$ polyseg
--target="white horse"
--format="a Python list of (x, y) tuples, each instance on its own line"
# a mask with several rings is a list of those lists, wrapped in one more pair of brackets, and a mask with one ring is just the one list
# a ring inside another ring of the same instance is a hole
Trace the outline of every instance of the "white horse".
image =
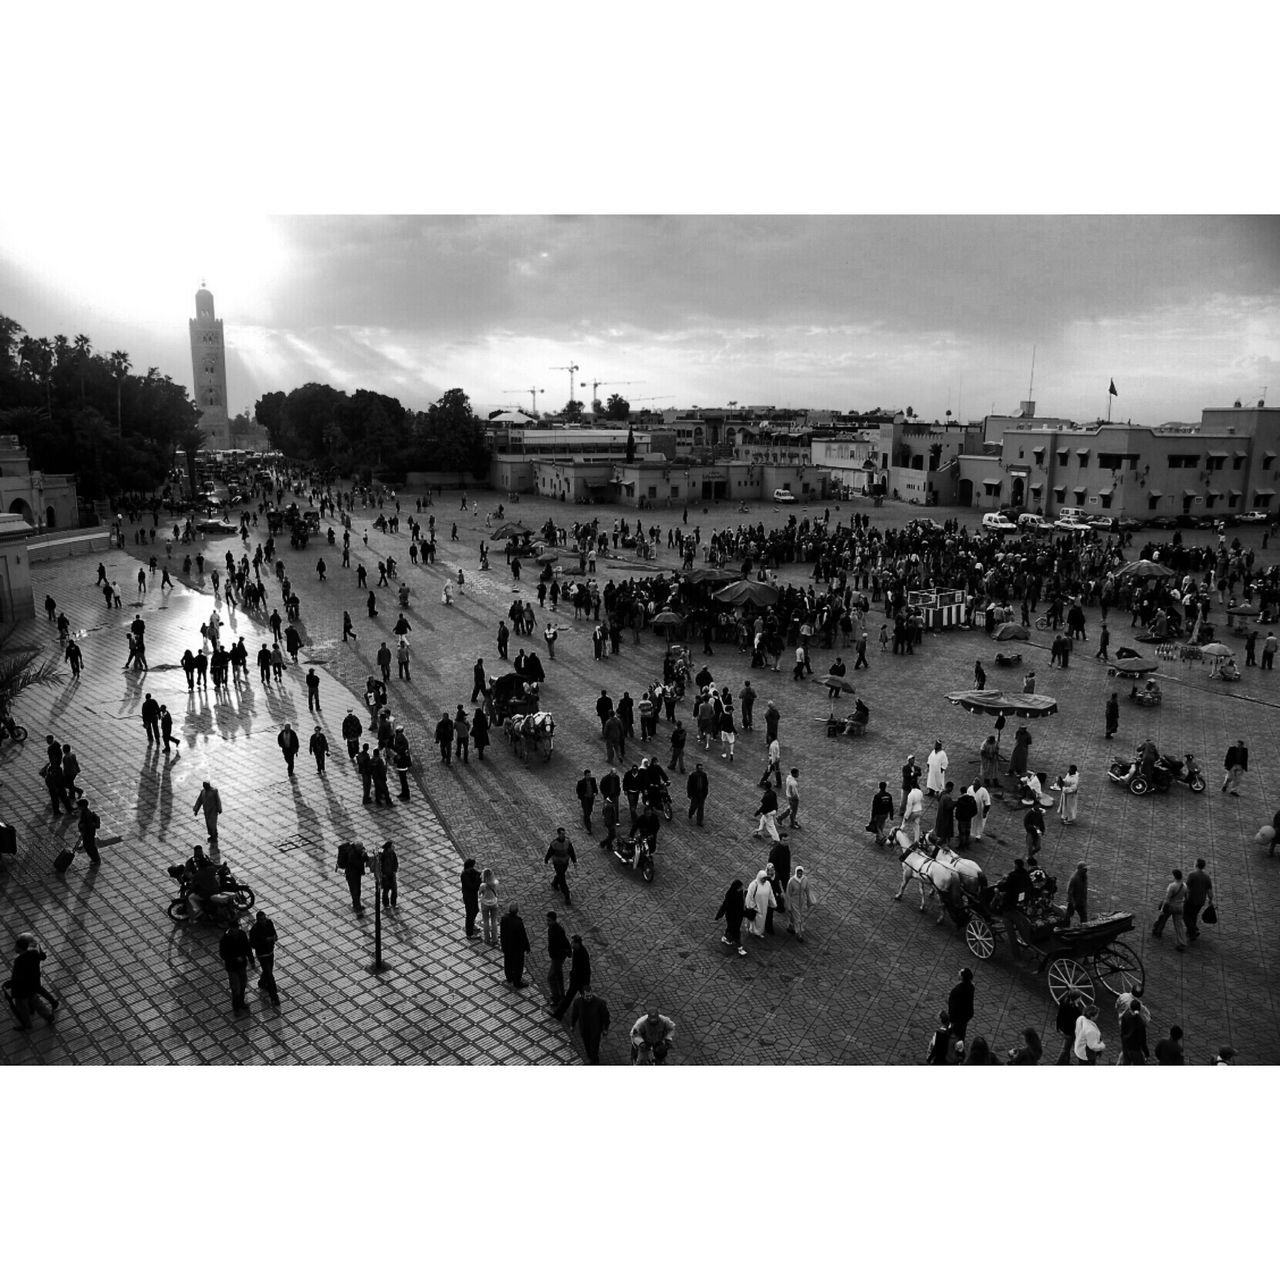
[(899, 855), (902, 866), (902, 880), (894, 901), (901, 900), (909, 882), (914, 879), (919, 883), (921, 914), (925, 909), (926, 893), (939, 898), (939, 913), (935, 923), (940, 923), (949, 912), (957, 921), (962, 915), (966, 893), (977, 898), (986, 884), (985, 876), (978, 864), (957, 854), (948, 848), (924, 843), (913, 844), (900, 827), (894, 836), (901, 850)]

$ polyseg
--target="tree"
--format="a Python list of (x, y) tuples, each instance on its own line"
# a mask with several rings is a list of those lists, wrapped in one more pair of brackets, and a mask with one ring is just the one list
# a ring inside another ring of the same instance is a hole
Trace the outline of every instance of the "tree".
[(123, 435), (122, 416), (122, 391), (124, 378), (132, 367), (128, 354), (120, 349), (111, 353), (108, 359), (108, 365), (116, 382), (117, 420), (117, 432)]
[(625, 421), (629, 418), (630, 408), (629, 402), (620, 394), (614, 393), (608, 397), (605, 413), (606, 419), (614, 421)]
[(61, 684), (65, 674), (61, 670), (62, 660), (56, 657), (50, 657), (41, 661), (38, 650), (30, 650), (20, 656), (0, 659), (0, 707), (8, 711), (16, 698), (29, 687)]
[(429, 407), (426, 415), (418, 415), (416, 425), (416, 441), (405, 454), (406, 460), (419, 463), (426, 469), (483, 475), (488, 468), (490, 452), (484, 437), (482, 424), (472, 410), (469, 398), (461, 388), (452, 388)]
[(629, 427), (626, 445), (625, 459), (627, 463), (631, 463), (635, 461), (636, 451), (636, 445), (634, 431), (633, 427)]
[(176, 434), (174, 453), (169, 456), (171, 464), (179, 448), (185, 453), (188, 482), (193, 501), (198, 491), (198, 483), (196, 469), (196, 455), (206, 442), (207, 434), (196, 425), (181, 428)]
[(562, 412), (562, 416), (566, 422), (576, 423), (581, 421), (584, 404), (582, 401), (571, 399), (566, 403)]
[(77, 334), (74, 340), (74, 359), (79, 378), (79, 397), (82, 402), (85, 397), (85, 388), (84, 373), (92, 352), (89, 336), (82, 334)]
[(18, 364), (18, 349), (20, 340), (26, 331), (19, 323), (4, 315), (0, 315), (0, 374), (6, 375), (17, 370)]
[(110, 429), (108, 420), (93, 406), (85, 406), (77, 411), (73, 420), (73, 432), (77, 454), (81, 457), (92, 457), (92, 484), (86, 487), (82, 485), (81, 492), (98, 499), (108, 495), (103, 482), (101, 467), (100, 441)]

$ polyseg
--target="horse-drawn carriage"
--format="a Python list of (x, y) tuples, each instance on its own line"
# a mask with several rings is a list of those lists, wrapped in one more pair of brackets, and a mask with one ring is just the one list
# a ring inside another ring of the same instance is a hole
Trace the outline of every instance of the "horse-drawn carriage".
[(554, 720), (549, 712), (536, 711), (531, 714), (511, 716), (504, 725), (504, 732), (510, 747), (520, 760), (527, 760), (531, 750), (539, 753), (543, 761), (549, 761), (553, 750)]
[(1070, 925), (1066, 911), (1055, 903), (1056, 880), (1040, 871), (1032, 872), (1032, 890), (1009, 903), (1004, 880), (991, 887), (978, 863), (927, 840), (913, 844), (900, 828), (897, 835), (903, 869), (901, 886), (894, 900), (900, 900), (910, 879), (920, 883), (920, 908), (923, 912), (926, 893), (936, 894), (942, 905), (937, 922), (948, 916), (962, 929), (970, 952), (980, 960), (990, 959), (1002, 937), (1013, 953), (1037, 960), (1036, 972), (1046, 972), (1051, 997), (1058, 1002), (1069, 992), (1092, 1002), (1097, 982), (1115, 995), (1143, 989), (1146, 974), (1140, 956), (1117, 938), (1134, 928), (1132, 912), (1115, 912)]
[(494, 723), (501, 725), (507, 719), (514, 716), (528, 715), (539, 711), (539, 696), (537, 681), (526, 681), (522, 674), (511, 672), (494, 680), (492, 702)]

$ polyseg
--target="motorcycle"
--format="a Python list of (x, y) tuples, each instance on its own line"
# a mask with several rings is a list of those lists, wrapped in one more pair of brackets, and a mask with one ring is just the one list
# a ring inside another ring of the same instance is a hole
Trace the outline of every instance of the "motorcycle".
[(611, 851), (616, 858), (631, 870), (638, 870), (645, 883), (652, 883), (655, 875), (655, 868), (652, 847), (648, 840), (641, 836), (636, 838), (628, 837), (621, 837), (611, 846)]
[(668, 822), (672, 820), (673, 808), (668, 784), (664, 782), (650, 787), (644, 794), (644, 802), (656, 811), (660, 811)]
[(1161, 755), (1161, 763), (1168, 772), (1170, 781), (1187, 785), (1193, 793), (1202, 793), (1206, 788), (1206, 780), (1193, 754), (1187, 752), (1182, 760), (1166, 755)]
[(251, 910), (256, 901), (256, 895), (250, 887), (239, 880), (226, 865), (218, 867), (219, 891), (204, 901), (199, 916), (192, 916), (188, 899), (192, 889), (190, 876), (185, 863), (168, 866), (168, 875), (178, 882), (175, 899), (167, 907), (167, 914), (175, 921), (207, 920), (226, 926), (240, 914)]

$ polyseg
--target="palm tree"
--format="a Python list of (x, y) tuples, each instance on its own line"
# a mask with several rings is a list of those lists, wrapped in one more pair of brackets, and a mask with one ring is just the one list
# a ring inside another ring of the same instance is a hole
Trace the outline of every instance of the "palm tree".
[(108, 365), (116, 381), (117, 393), (117, 427), (118, 435), (122, 435), (122, 386), (124, 377), (128, 374), (131, 364), (129, 357), (126, 352), (117, 350), (111, 353), (108, 359)]
[(36, 354), (34, 369), (39, 379), (43, 383), (46, 395), (46, 409), (51, 420), (51, 384), (54, 365), (54, 347), (48, 338), (40, 338), (35, 342)]
[(84, 370), (92, 352), (91, 343), (89, 337), (83, 334), (77, 334), (74, 340), (75, 359), (79, 376), (80, 401), (84, 401)]
[(39, 662), (39, 651), (31, 650), (17, 657), (0, 659), (0, 708), (8, 710), (15, 699), (27, 688), (32, 686), (58, 684), (64, 679), (60, 659), (51, 657)]

